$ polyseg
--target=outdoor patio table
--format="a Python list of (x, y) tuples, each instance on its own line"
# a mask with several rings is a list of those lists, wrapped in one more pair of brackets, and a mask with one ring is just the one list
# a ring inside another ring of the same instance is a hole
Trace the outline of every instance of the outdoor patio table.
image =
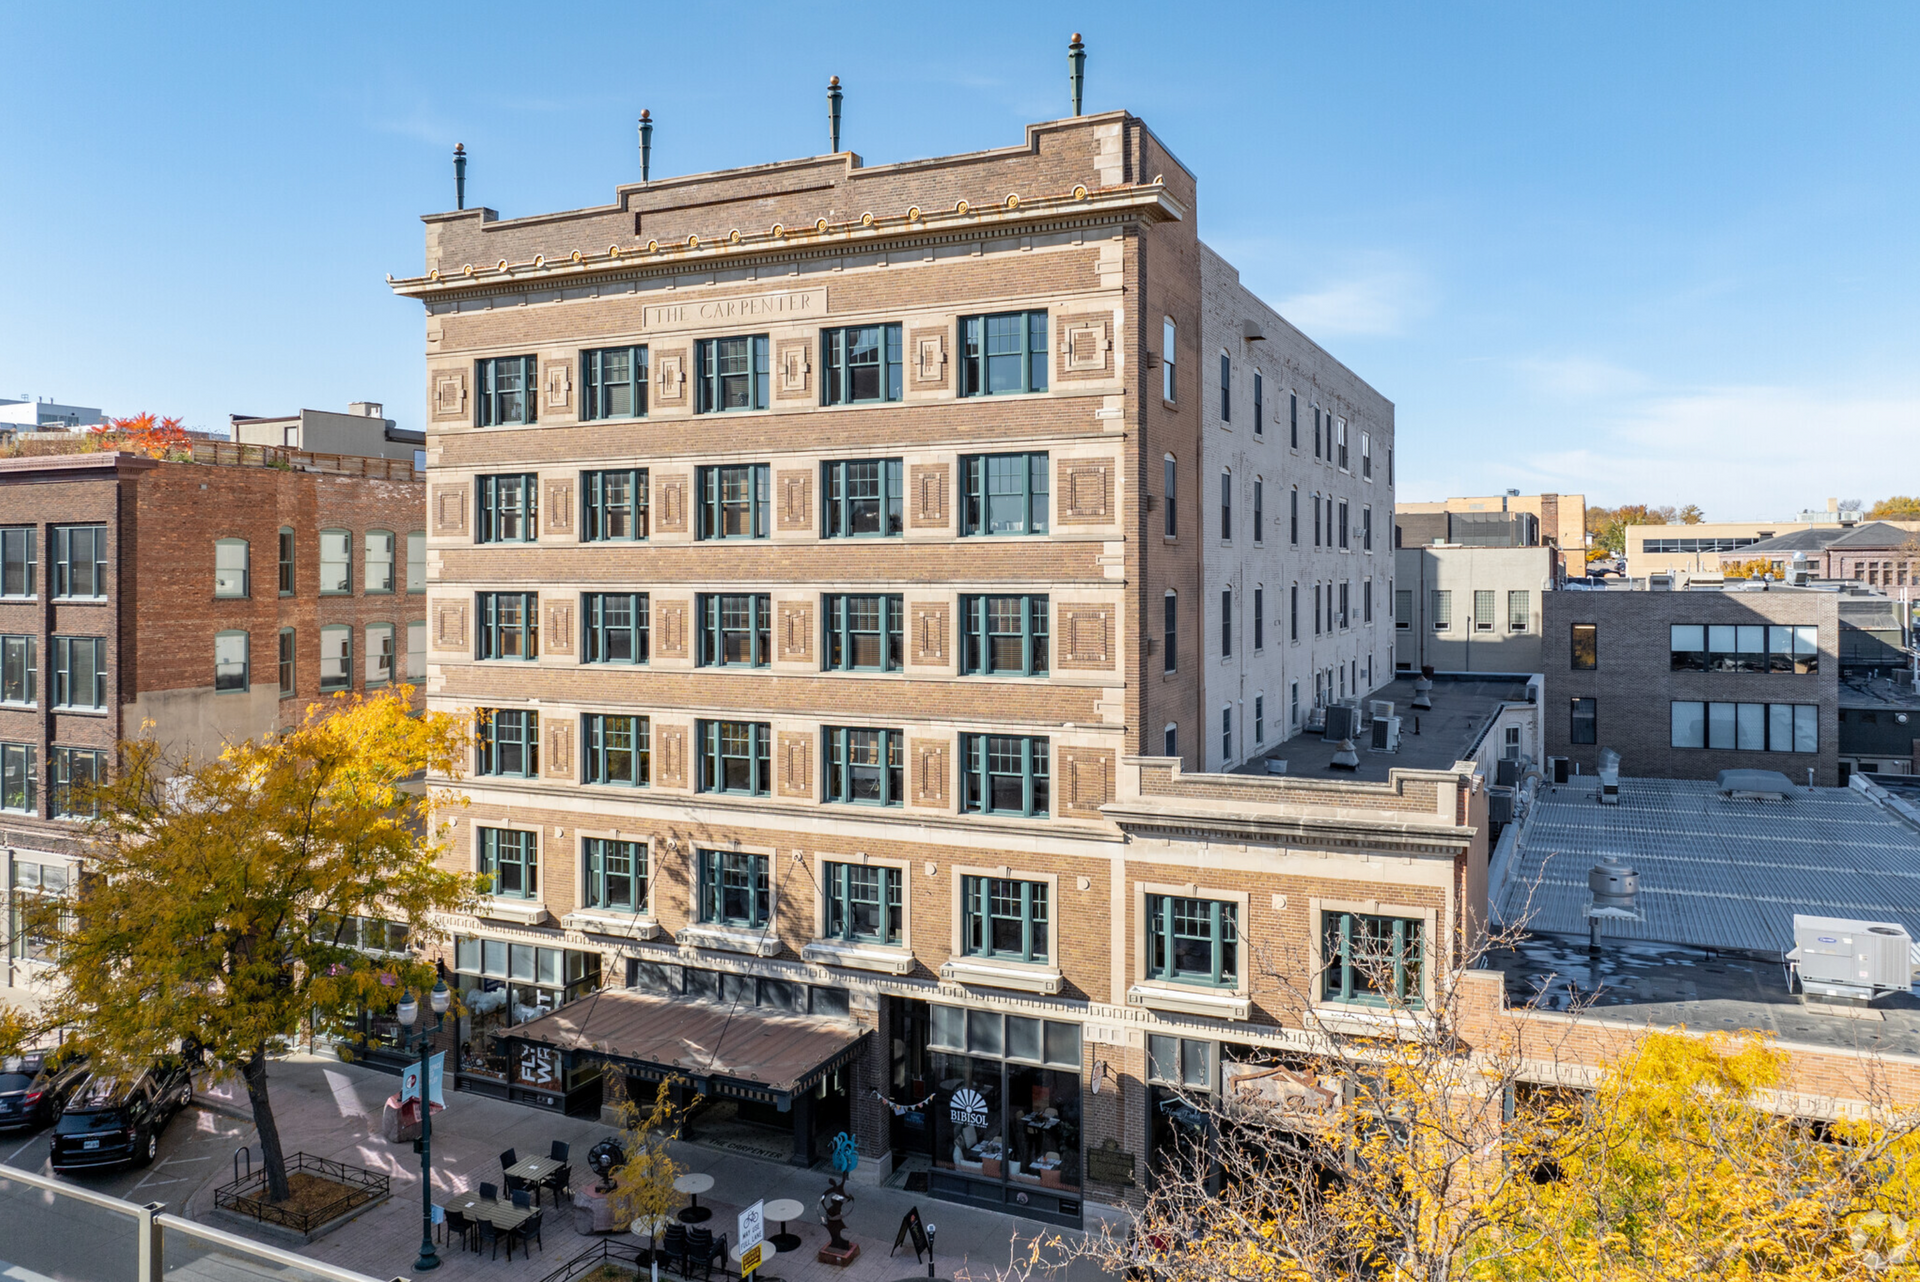
[(459, 1211), (471, 1218), (484, 1219), (492, 1223), (496, 1229), (504, 1233), (518, 1227), (535, 1214), (534, 1208), (518, 1208), (508, 1199), (483, 1199), (476, 1193), (456, 1194), (446, 1202), (447, 1209)]
[(763, 1208), (764, 1218), (780, 1223), (780, 1233), (767, 1236), (766, 1241), (777, 1247), (781, 1253), (790, 1253), (800, 1248), (801, 1240), (798, 1235), (787, 1231), (787, 1221), (802, 1217), (805, 1209), (801, 1202), (791, 1199), (778, 1199), (766, 1202)]
[[(778, 1282), (766, 1268), (781, 1251), (770, 1239), (764, 1239), (761, 1244), (762, 1254), (762, 1267), (754, 1275), (756, 1282)], [(737, 1270), (742, 1258), (742, 1249), (737, 1245), (732, 1245), (729, 1250), (729, 1257)]]
[(674, 1181), (675, 1190), (691, 1197), (690, 1205), (678, 1212), (678, 1218), (685, 1223), (702, 1223), (711, 1217), (711, 1209), (698, 1206), (698, 1195), (713, 1189), (714, 1181), (713, 1176), (697, 1173), (691, 1173), (677, 1177)]
[(504, 1174), (522, 1180), (529, 1187), (535, 1186), (558, 1170), (562, 1163), (555, 1161), (549, 1157), (534, 1156), (523, 1159), (505, 1170)]

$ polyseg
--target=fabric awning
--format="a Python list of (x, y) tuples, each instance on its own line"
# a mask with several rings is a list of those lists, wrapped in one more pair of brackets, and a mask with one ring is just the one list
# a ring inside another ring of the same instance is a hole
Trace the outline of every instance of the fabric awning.
[(605, 1060), (651, 1081), (682, 1074), (703, 1092), (780, 1102), (812, 1087), (828, 1073), (858, 1057), (868, 1033), (843, 1020), (781, 1015), (621, 990), (608, 990), (575, 1000), (556, 1011), (506, 1032), (505, 1037), (543, 1044)]

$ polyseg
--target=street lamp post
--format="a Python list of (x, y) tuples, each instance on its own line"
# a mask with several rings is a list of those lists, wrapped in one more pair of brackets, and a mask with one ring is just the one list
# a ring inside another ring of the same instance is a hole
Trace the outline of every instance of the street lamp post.
[[(431, 1138), (431, 1114), (428, 1058), (432, 1036), (443, 1028), (443, 1017), (450, 1004), (450, 993), (443, 980), (438, 980), (428, 995), (435, 1018), (431, 1025), (422, 1027), (418, 1034), (420, 1062), (419, 1099), (421, 1134), (416, 1146), (421, 1155), (422, 1191), (422, 1238), (419, 1255), (414, 1267), (417, 1272), (435, 1269), (441, 1265), (432, 1239)], [(403, 1049), (407, 1049), (418, 1014), (418, 1003), (410, 991), (402, 998), (397, 1010), (397, 1018), (406, 1031), (402, 1035)]]

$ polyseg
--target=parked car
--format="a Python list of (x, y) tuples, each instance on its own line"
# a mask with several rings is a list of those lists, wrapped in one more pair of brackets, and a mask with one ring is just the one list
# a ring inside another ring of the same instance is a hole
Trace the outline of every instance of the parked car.
[(95, 1077), (72, 1096), (54, 1125), (49, 1163), (55, 1172), (152, 1163), (157, 1153), (159, 1135), (174, 1116), (193, 1101), (191, 1067), (182, 1059), (169, 1059), (133, 1074)]
[(84, 1055), (64, 1055), (58, 1050), (32, 1052), (0, 1059), (0, 1130), (43, 1127), (59, 1113), (75, 1090), (87, 1080), (89, 1073)]

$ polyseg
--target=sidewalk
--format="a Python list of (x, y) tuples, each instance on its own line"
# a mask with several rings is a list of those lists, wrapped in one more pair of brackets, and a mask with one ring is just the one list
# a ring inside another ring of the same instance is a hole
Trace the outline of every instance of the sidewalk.
[[(674, 1144), (674, 1157), (693, 1171), (712, 1175), (716, 1186), (699, 1200), (715, 1212), (708, 1226), (732, 1239), (737, 1211), (758, 1199), (793, 1198), (806, 1206), (808, 1219), (787, 1226), (804, 1241), (799, 1251), (776, 1258), (761, 1274), (771, 1282), (890, 1282), (927, 1275), (906, 1246), (890, 1259), (888, 1252), (905, 1211), (917, 1204), (924, 1219), (938, 1226), (938, 1275), (947, 1278), (987, 1279), (1038, 1236), (1070, 1232), (896, 1190), (853, 1184), (846, 1232), (862, 1249), (861, 1257), (845, 1270), (816, 1262), (815, 1251), (828, 1240), (816, 1210), (827, 1176), (693, 1144)], [(300, 1251), (304, 1255), (380, 1278), (410, 1275), (420, 1236), (421, 1208), (418, 1159), (410, 1144), (389, 1145), (379, 1134), (382, 1106), (398, 1086), (398, 1077), (304, 1053), (272, 1063), (268, 1083), (283, 1147), (365, 1167), (391, 1176), (393, 1197)], [(594, 1179), (583, 1159), (590, 1146), (612, 1133), (606, 1125), (455, 1092), (433, 1123), (433, 1200), (499, 1180), (499, 1153), (512, 1146), (522, 1156), (545, 1153), (556, 1138), (571, 1145), (576, 1185)], [(446, 1247), (433, 1279), (534, 1282), (594, 1245), (597, 1237), (575, 1231), (573, 1207), (548, 1207), (543, 1233), (544, 1249), (510, 1263)], [(235, 1079), (211, 1084), (200, 1091), (200, 1105), (251, 1123), (244, 1087)], [(203, 1184), (186, 1199), (185, 1215), (209, 1220), (215, 1186), (230, 1177), (223, 1174)], [(1089, 1282), (1103, 1276), (1098, 1269), (1080, 1268), (1065, 1274), (1066, 1282)], [(212, 1224), (242, 1232), (223, 1216)], [(262, 1233), (259, 1240), (284, 1244)]]

